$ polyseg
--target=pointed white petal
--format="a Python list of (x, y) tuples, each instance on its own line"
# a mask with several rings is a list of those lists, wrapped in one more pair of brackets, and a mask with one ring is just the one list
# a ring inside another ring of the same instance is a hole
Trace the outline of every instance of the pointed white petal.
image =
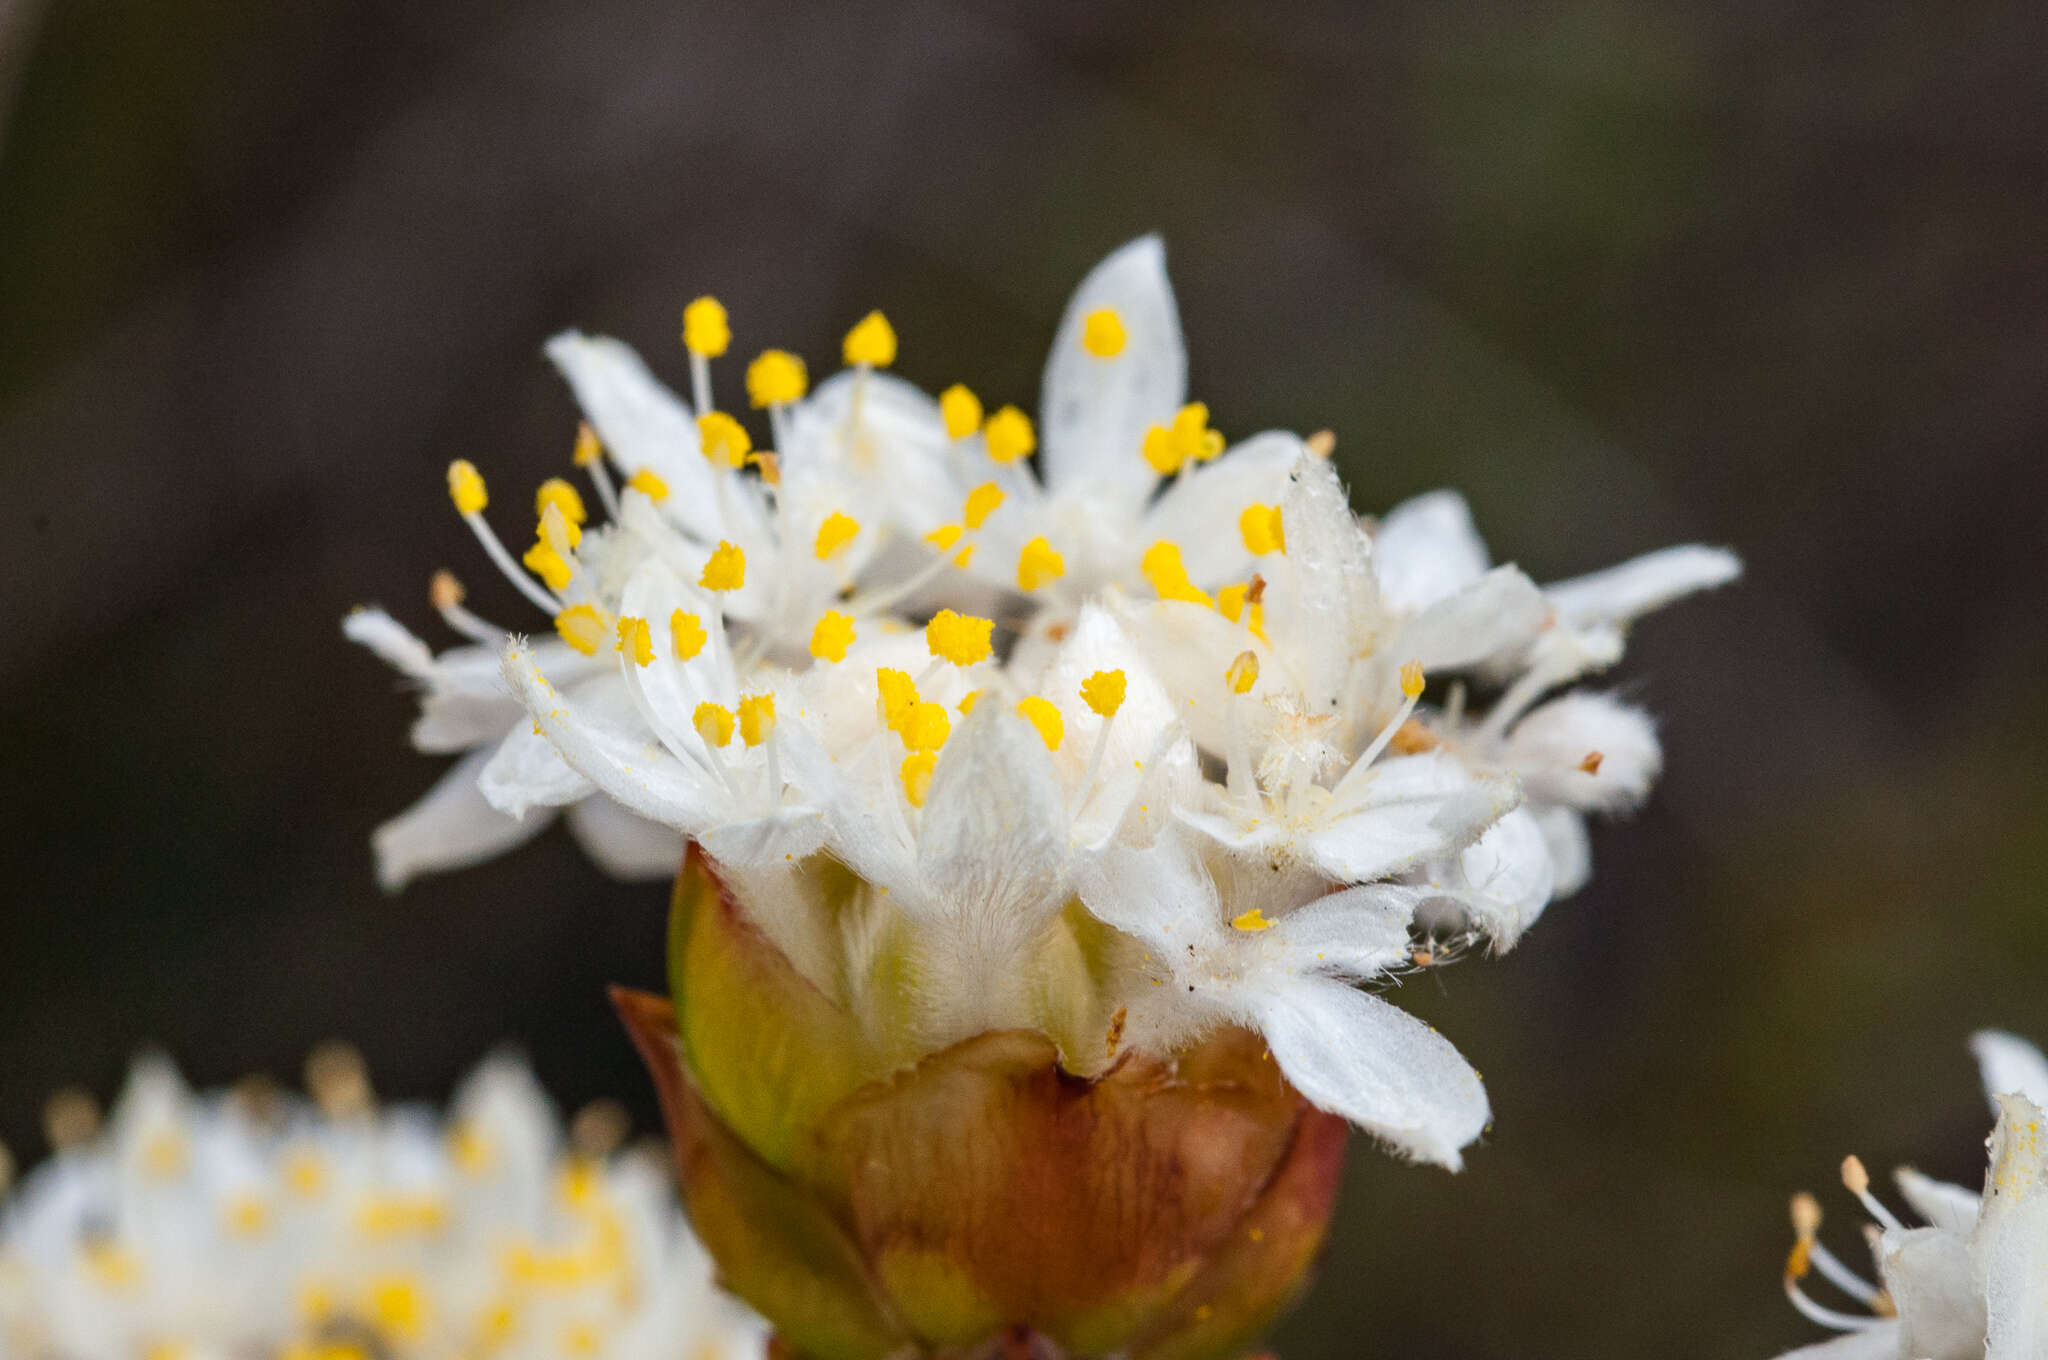
[(381, 609), (365, 607), (352, 610), (343, 620), (343, 632), (348, 639), (368, 648), (393, 669), (418, 680), (430, 680), (434, 669), (434, 654), (425, 643)]
[(1457, 491), (1441, 490), (1403, 501), (1381, 518), (1373, 541), (1373, 561), (1385, 599), (1395, 610), (1411, 614), (1437, 602), (1476, 582), (1491, 566), (1487, 548), (1475, 529), (1468, 505)]
[(567, 827), (587, 856), (606, 874), (626, 881), (665, 880), (675, 876), (682, 859), (686, 841), (679, 831), (633, 814), (605, 795), (595, 795), (570, 806), (566, 815)]
[(1460, 851), (1516, 804), (1517, 794), (1511, 785), (1495, 780), (1475, 780), (1456, 759), (1443, 752), (1378, 760), (1372, 766), (1348, 772), (1332, 795), (1332, 818), (1308, 838), (1313, 861), (1334, 877), (1349, 883), (1371, 881)]
[(1248, 578), (1259, 567), (1244, 543), (1240, 520), (1249, 505), (1281, 505), (1291, 467), (1308, 454), (1300, 438), (1290, 433), (1269, 430), (1234, 445), (1212, 463), (1174, 481), (1147, 511), (1135, 548), (1140, 551), (1163, 539), (1180, 547), (1183, 564), (1193, 584), (1206, 589)]
[(1898, 1324), (1894, 1322), (1885, 1322), (1865, 1330), (1845, 1334), (1832, 1339), (1782, 1353), (1776, 1360), (1908, 1360), (1901, 1348)]
[(493, 751), (489, 747), (469, 755), (452, 767), (416, 805), (378, 827), (372, 836), (379, 881), (386, 891), (395, 892), (419, 874), (461, 868), (487, 861), (533, 838), (552, 821), (552, 813), (537, 813), (518, 820), (493, 809), (478, 788), (478, 779)]
[(1895, 1169), (1894, 1178), (1901, 1195), (1915, 1212), (1931, 1226), (1964, 1236), (1969, 1234), (1977, 1221), (1981, 1200), (1977, 1193), (1964, 1187), (1930, 1178), (1910, 1168)]
[(2048, 1059), (2038, 1047), (2017, 1036), (1998, 1030), (1983, 1030), (1972, 1036), (1971, 1047), (1979, 1065), (1986, 1094), (1992, 1098), (1994, 1111), (1998, 1108), (1996, 1096), (2020, 1093), (2038, 1105), (2048, 1106)]
[(688, 405), (655, 378), (638, 355), (621, 341), (569, 331), (557, 335), (546, 345), (546, 353), (571, 386), (584, 413), (601, 438), (611, 459), (628, 476), (644, 467), (653, 471), (669, 488), (663, 507), (683, 528), (710, 542), (724, 535), (725, 527), (711, 466), (703, 456), (693, 413)]
[(1551, 855), (1554, 879), (1553, 900), (1560, 900), (1578, 892), (1590, 879), (1592, 869), (1590, 840), (1583, 815), (1571, 808), (1555, 806), (1532, 806), (1531, 811), (1538, 821)]
[(2042, 1110), (2023, 1097), (2007, 1096), (1993, 1143), (1994, 1155), (1984, 1208), (1972, 1245), (1984, 1289), (1986, 1360), (2039, 1360), (2048, 1354), (2048, 1130), (2044, 1130)]
[[(810, 468), (852, 477), (886, 493), (878, 498), (889, 518), (909, 536), (918, 536), (959, 517), (967, 487), (961, 460), (946, 432), (936, 400), (911, 383), (886, 373), (845, 370), (823, 381), (790, 416), (790, 446), (785, 459), (785, 477), (803, 477)], [(853, 394), (859, 389), (857, 420)]]
[(596, 792), (591, 781), (571, 767), (552, 743), (528, 722), (521, 722), (506, 734), (486, 763), (477, 780), (479, 790), (492, 807), (512, 818), (522, 817), (531, 807), (560, 807), (579, 802)]
[(1258, 941), (1279, 947), (1293, 971), (1369, 980), (1410, 957), (1410, 926), (1417, 894), (1411, 889), (1375, 885), (1349, 888), (1316, 900), (1279, 918)]
[(1913, 1357), (1956, 1357), (1981, 1354), (1985, 1329), (1984, 1301), (1972, 1279), (1970, 1255), (1965, 1239), (1934, 1227), (1886, 1231), (1878, 1251), (1885, 1285), (1898, 1312), (1902, 1355)]
[(1293, 465), (1282, 504), (1287, 551), (1275, 566), (1266, 604), (1268, 634), (1297, 657), (1295, 679), (1312, 712), (1336, 711), (1346, 700), (1353, 662), (1380, 632), (1380, 604), (1371, 567), (1369, 540), (1353, 515), (1346, 492), (1328, 460), (1305, 455)]
[(978, 704), (942, 749), (928, 792), (919, 836), (918, 865), (921, 874), (951, 911), (968, 911), (984, 921), (989, 936), (1017, 940), (1036, 934), (1043, 921), (1026, 914), (1055, 912), (1064, 904), (1055, 890), (1063, 868), (1067, 832), (1063, 798), (1046, 746), (1030, 726), (1001, 703)]
[(1087, 858), (1076, 870), (1076, 892), (1090, 913), (1114, 928), (1167, 952), (1210, 942), (1221, 934), (1220, 911), (1214, 881), (1198, 860), (1185, 834), (1168, 832), (1146, 849), (1115, 845)]
[(1550, 615), (1542, 593), (1517, 566), (1501, 566), (1424, 609), (1403, 627), (1396, 646), (1403, 660), (1418, 659), (1428, 671), (1468, 667), (1498, 655), (1520, 652), (1533, 641)]
[(1578, 691), (1533, 709), (1512, 728), (1500, 759), (1519, 775), (1531, 800), (1589, 810), (1616, 811), (1640, 805), (1661, 769), (1661, 749), (1652, 719), (1646, 712), (1609, 695)]
[(1478, 1137), (1489, 1121), (1489, 1106), (1479, 1077), (1445, 1038), (1419, 1020), (1376, 997), (1334, 981), (1302, 979), (1254, 999), (1249, 1009), (1288, 1081), (1316, 1106), (1343, 1116), (1405, 1154), (1455, 1170), (1462, 1166), (1460, 1150)]
[(1610, 568), (1550, 585), (1544, 592), (1565, 623), (1574, 627), (1595, 624), (1625, 624), (1684, 596), (1731, 582), (1741, 575), (1741, 560), (1732, 551), (1693, 543), (1657, 550)]
[(1484, 931), (1500, 950), (1511, 948), (1547, 907), (1554, 891), (1555, 871), (1548, 844), (1540, 826), (1525, 808), (1511, 810), (1461, 853), (1444, 878), (1474, 926)]
[[(1054, 339), (1042, 382), (1040, 435), (1045, 479), (1049, 488), (1070, 492), (1090, 483), (1136, 506), (1158, 479), (1140, 452), (1144, 433), (1153, 425), (1168, 425), (1186, 398), (1186, 359), (1177, 309), (1166, 273), (1163, 244), (1157, 236), (1145, 236), (1114, 251), (1091, 271), (1072, 297)], [(1122, 353), (1101, 359), (1082, 349), (1081, 336), (1086, 317), (1102, 308), (1116, 311), (1127, 338)]]

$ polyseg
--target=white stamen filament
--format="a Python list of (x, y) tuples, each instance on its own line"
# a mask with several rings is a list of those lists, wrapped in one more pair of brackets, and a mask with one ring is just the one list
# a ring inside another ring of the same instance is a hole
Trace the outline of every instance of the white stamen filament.
[(1866, 1306), (1875, 1308), (1880, 1299), (1882, 1291), (1859, 1276), (1817, 1240), (1808, 1240), (1809, 1259), (1821, 1275)]
[(692, 387), (692, 396), (696, 415), (702, 416), (715, 409), (712, 402), (710, 372), (707, 356), (692, 350), (689, 357)]
[(463, 516), (500, 572), (532, 602), (551, 617), (566, 608), (566, 602), (534, 582), (512, 558), (480, 513)]
[(1787, 1298), (1800, 1313), (1817, 1324), (1839, 1331), (1863, 1331), (1878, 1325), (1883, 1320), (1874, 1316), (1855, 1315), (1828, 1308), (1815, 1302), (1805, 1295), (1794, 1278), (1788, 1275), (1783, 1282)]
[(608, 517), (614, 521), (618, 520), (620, 513), (620, 501), (606, 465), (603, 454), (588, 463), (588, 471), (594, 490)]
[(474, 641), (495, 647), (502, 646), (507, 632), (490, 624), (469, 610), (460, 602), (437, 604), (437, 611), (448, 627)]
[(1393, 739), (1396, 734), (1412, 715), (1419, 700), (1419, 694), (1415, 696), (1405, 696), (1401, 705), (1354, 764), (1353, 768), (1369, 766)]

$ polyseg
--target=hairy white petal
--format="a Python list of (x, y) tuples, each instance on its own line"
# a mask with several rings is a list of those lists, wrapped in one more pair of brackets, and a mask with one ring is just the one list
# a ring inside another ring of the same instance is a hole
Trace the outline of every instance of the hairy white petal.
[(1646, 712), (1603, 693), (1573, 692), (1536, 708), (1516, 724), (1502, 749), (1502, 761), (1518, 773), (1531, 800), (1589, 810), (1616, 811), (1640, 805), (1661, 769), (1662, 753), (1653, 722)]
[(1475, 529), (1467, 502), (1454, 490), (1439, 490), (1401, 502), (1380, 519), (1374, 538), (1373, 557), (1384, 598), (1392, 608), (1405, 613), (1416, 612), (1450, 596), (1478, 580), (1491, 566), (1488, 550)]
[(1829, 1340), (1782, 1353), (1776, 1360), (1910, 1360), (1903, 1351), (1898, 1323), (1887, 1321), (1867, 1329), (1848, 1333)]
[(1176, 479), (1156, 500), (1141, 522), (1136, 546), (1141, 550), (1158, 540), (1170, 541), (1179, 547), (1184, 566), (1193, 584), (1209, 590), (1232, 581), (1246, 581), (1259, 564), (1245, 545), (1240, 520), (1247, 506), (1281, 504), (1290, 469), (1308, 453), (1298, 435), (1270, 430), (1238, 443), (1208, 465)]
[(1695, 544), (1666, 547), (1600, 571), (1552, 584), (1544, 592), (1562, 620), (1573, 627), (1600, 624), (1623, 625), (1684, 596), (1731, 582), (1741, 575), (1741, 558), (1725, 549)]
[(478, 778), (493, 752), (487, 748), (470, 754), (451, 768), (418, 803), (378, 827), (372, 836), (379, 880), (385, 890), (395, 892), (419, 874), (466, 867), (487, 861), (533, 838), (548, 825), (552, 814), (513, 818), (492, 808), (478, 787)]
[(498, 746), (478, 776), (478, 789), (493, 808), (516, 819), (535, 807), (559, 807), (577, 802), (595, 793), (595, 784), (568, 764), (556, 747), (529, 722), (515, 725)]
[(1400, 633), (1397, 645), (1403, 659), (1418, 659), (1426, 670), (1457, 669), (1525, 649), (1540, 631), (1550, 612), (1541, 591), (1518, 567), (1504, 566), (1492, 569), (1472, 583), (1436, 601), (1411, 619)]
[(673, 879), (682, 860), (686, 842), (680, 832), (630, 812), (605, 795), (595, 795), (570, 806), (566, 813), (567, 826), (581, 848), (602, 871), (613, 877), (630, 881)]
[[(1157, 477), (1140, 452), (1143, 436), (1152, 425), (1168, 425), (1186, 397), (1186, 359), (1178, 312), (1166, 273), (1164, 245), (1156, 235), (1128, 242), (1099, 263), (1078, 287), (1057, 330), (1044, 372), (1040, 430), (1045, 480), (1050, 488), (1067, 492), (1090, 484), (1135, 506), (1149, 493)], [(1117, 312), (1127, 340), (1121, 354), (1102, 360), (1082, 349), (1081, 334), (1087, 315), (1104, 308)]]
[(1532, 805), (1530, 810), (1542, 831), (1552, 860), (1554, 881), (1553, 901), (1576, 894), (1590, 879), (1592, 866), (1590, 840), (1583, 815), (1570, 807)]
[(1417, 893), (1409, 889), (1373, 885), (1353, 887), (1334, 893), (1285, 914), (1264, 933), (1264, 939), (1284, 952), (1292, 969), (1300, 972), (1333, 974), (1368, 981), (1407, 959), (1410, 953), (1410, 926)]
[(666, 483), (669, 493), (662, 509), (686, 530), (710, 543), (726, 535), (726, 524), (710, 464), (702, 455), (694, 414), (686, 403), (655, 378), (635, 351), (618, 340), (568, 331), (555, 336), (546, 346), (547, 354), (570, 385), (588, 421), (597, 432), (613, 462), (628, 476), (646, 467)]
[(1970, 1255), (1964, 1239), (1935, 1227), (1886, 1231), (1879, 1252), (1884, 1282), (1897, 1309), (1901, 1333), (1901, 1355), (1939, 1360), (1957, 1360), (1982, 1354), (1985, 1320), (1982, 1296), (1973, 1285)]
[(434, 654), (425, 643), (381, 609), (366, 607), (353, 610), (344, 617), (343, 632), (348, 639), (368, 648), (393, 669), (419, 680), (431, 679), (434, 668)]
[(1484, 931), (1502, 950), (1512, 947), (1549, 904), (1554, 890), (1555, 870), (1546, 838), (1535, 818), (1526, 809), (1518, 808), (1505, 815), (1459, 855), (1445, 875), (1447, 887), (1475, 926)]
[(2012, 1034), (1995, 1030), (1983, 1030), (1972, 1036), (1971, 1047), (1979, 1065), (1985, 1092), (1991, 1098), (1994, 1113), (2000, 1109), (1997, 1096), (2019, 1093), (2038, 1105), (2048, 1106), (2048, 1059), (2038, 1047)]
[(1931, 1226), (1961, 1235), (1968, 1235), (1976, 1223), (1980, 1208), (1980, 1198), (1977, 1193), (1964, 1187), (1930, 1178), (1910, 1168), (1895, 1169), (1894, 1180), (1902, 1196), (1913, 1210)]

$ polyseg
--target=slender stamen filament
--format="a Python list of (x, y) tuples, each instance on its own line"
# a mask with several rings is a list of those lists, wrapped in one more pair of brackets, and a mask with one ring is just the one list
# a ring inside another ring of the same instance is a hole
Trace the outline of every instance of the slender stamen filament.
[(1880, 1310), (1885, 1297), (1882, 1291), (1858, 1275), (1816, 1239), (1809, 1248), (1812, 1263), (1822, 1276), (1867, 1307)]
[(451, 572), (436, 572), (430, 584), (430, 600), (448, 627), (478, 642), (494, 646), (502, 645), (506, 632), (484, 621), (464, 606), (464, 589)]
[(1863, 1331), (1878, 1325), (1884, 1320), (1878, 1317), (1851, 1314), (1828, 1308), (1813, 1301), (1801, 1290), (1795, 1277), (1788, 1273), (1784, 1279), (1784, 1288), (1787, 1298), (1800, 1313), (1817, 1324), (1839, 1331)]
[(538, 607), (551, 616), (565, 607), (565, 602), (533, 581), (513, 559), (480, 513), (462, 515), (493, 562), (507, 579)]
[(1411, 674), (1409, 667), (1416, 663), (1410, 663), (1402, 669), (1403, 702), (1392, 717), (1383, 727), (1355, 763), (1355, 767), (1369, 766), (1394, 738), (1396, 734), (1412, 715), (1422, 692), (1419, 666), (1412, 673), (1414, 683), (1410, 684)]
[(1842, 1179), (1846, 1188), (1855, 1195), (1868, 1213), (1887, 1230), (1904, 1231), (1904, 1224), (1870, 1192), (1868, 1172), (1858, 1157), (1852, 1154), (1844, 1159), (1842, 1166)]

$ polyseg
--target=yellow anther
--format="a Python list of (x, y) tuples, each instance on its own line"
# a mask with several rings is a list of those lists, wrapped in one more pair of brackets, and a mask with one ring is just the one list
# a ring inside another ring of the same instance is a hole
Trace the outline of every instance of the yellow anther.
[(1027, 541), (1021, 549), (1017, 569), (1017, 583), (1020, 590), (1029, 592), (1064, 575), (1065, 571), (1063, 556), (1052, 548), (1045, 537), (1041, 536)]
[(851, 617), (839, 611), (826, 611), (814, 626), (809, 645), (809, 652), (815, 658), (836, 663), (844, 660), (846, 653), (856, 637), (855, 627)]
[(412, 1340), (423, 1334), (427, 1319), (427, 1301), (425, 1293), (418, 1280), (411, 1275), (392, 1275), (373, 1280), (366, 1291), (367, 1312), (376, 1329), (387, 1337), (397, 1340)]
[(956, 383), (941, 393), (939, 400), (941, 415), (950, 438), (958, 440), (972, 435), (982, 425), (983, 407), (975, 393), (963, 384)]
[(487, 507), (488, 497), (484, 480), (474, 465), (467, 460), (458, 459), (450, 463), (447, 474), (448, 486), (452, 501), (459, 514), (467, 516), (481, 513)]
[(877, 681), (880, 716), (886, 728), (900, 733), (911, 710), (920, 700), (914, 681), (906, 672), (892, 668), (877, 668)]
[(750, 456), (749, 461), (758, 471), (763, 482), (770, 486), (779, 486), (782, 481), (779, 458), (773, 450), (758, 450)]
[(944, 524), (924, 535), (924, 540), (943, 552), (949, 551), (959, 540), (965, 531), (964, 526), (960, 524)]
[(1864, 1165), (1856, 1155), (1852, 1154), (1844, 1158), (1841, 1168), (1841, 1178), (1844, 1185), (1852, 1194), (1860, 1197), (1867, 1193), (1870, 1182), (1870, 1177)]
[(930, 750), (918, 750), (906, 756), (900, 767), (900, 776), (906, 798), (911, 806), (921, 808), (924, 804), (929, 791), (938, 753)]
[(962, 715), (970, 715), (976, 706), (987, 691), (983, 688), (978, 688), (969, 692), (962, 697), (957, 706)]
[(726, 309), (714, 297), (704, 296), (696, 299), (687, 305), (683, 313), (683, 342), (691, 352), (709, 358), (721, 357), (729, 346), (731, 337)]
[(1127, 342), (1126, 332), (1117, 311), (1105, 308), (1091, 312), (1084, 318), (1081, 335), (1081, 344), (1085, 351), (1098, 358), (1111, 358), (1121, 353)]
[(738, 725), (743, 742), (751, 748), (763, 744), (774, 730), (776, 717), (774, 697), (770, 692), (742, 697), (738, 707)]
[(707, 701), (698, 703), (694, 711), (692, 723), (695, 731), (709, 746), (722, 747), (728, 745), (732, 738), (736, 719), (731, 711), (718, 704)]
[(1141, 442), (1141, 454), (1154, 471), (1161, 476), (1168, 476), (1178, 472), (1184, 460), (1167, 427), (1155, 425), (1148, 428)]
[(1404, 697), (1408, 699), (1418, 698), (1423, 692), (1425, 685), (1424, 670), (1419, 660), (1410, 660), (1402, 665), (1399, 672), (1400, 686)]
[(1241, 619), (1250, 587), (1248, 583), (1238, 583), (1222, 587), (1216, 594), (1216, 608), (1225, 618), (1234, 623)]
[(251, 1193), (241, 1193), (230, 1197), (223, 1207), (222, 1218), (224, 1227), (233, 1235), (244, 1237), (257, 1237), (267, 1230), (270, 1220), (269, 1204), (261, 1197)]
[(572, 462), (579, 467), (587, 467), (596, 463), (602, 455), (603, 445), (596, 431), (588, 422), (580, 422), (572, 453)]
[(1336, 444), (1336, 437), (1333, 431), (1326, 429), (1311, 433), (1304, 441), (1305, 446), (1310, 453), (1316, 457), (1326, 459), (1333, 455)]
[(884, 314), (877, 310), (869, 313), (846, 334), (843, 344), (843, 359), (847, 365), (885, 368), (893, 364), (897, 351), (897, 336)]
[(926, 641), (932, 654), (960, 666), (967, 666), (986, 660), (992, 653), (992, 620), (961, 614), (946, 608), (933, 617), (926, 627)]
[(585, 656), (594, 656), (606, 640), (609, 629), (604, 615), (595, 607), (587, 603), (572, 606), (556, 615), (554, 622), (558, 632), (565, 642)]
[(1030, 417), (1013, 405), (1006, 405), (989, 417), (984, 429), (989, 454), (998, 464), (1009, 464), (1032, 453), (1036, 446), (1035, 432)]
[(821, 523), (815, 539), (814, 552), (817, 559), (825, 561), (844, 548), (859, 533), (860, 526), (857, 520), (842, 512), (834, 511)]
[(1154, 543), (1141, 558), (1141, 571), (1162, 599), (1192, 602), (1206, 606), (1212, 603), (1208, 595), (1191, 584), (1177, 546), (1166, 539)]
[(437, 611), (445, 612), (461, 606), (466, 596), (465, 588), (453, 573), (445, 570), (438, 570), (431, 577), (429, 591), (430, 602)]
[(943, 705), (921, 699), (908, 707), (896, 729), (907, 747), (913, 750), (936, 750), (942, 747), (950, 734), (950, 720)]
[(699, 583), (705, 589), (719, 592), (737, 590), (744, 585), (746, 561), (742, 549), (722, 539), (704, 566)]
[(323, 1193), (328, 1183), (329, 1173), (325, 1160), (314, 1151), (301, 1150), (288, 1157), (283, 1165), (283, 1178), (287, 1187), (294, 1195), (304, 1199), (316, 1198)]
[(1254, 907), (1233, 918), (1232, 923), (1233, 928), (1242, 932), (1255, 933), (1270, 929), (1275, 923), (1265, 919), (1260, 908)]
[(697, 424), (702, 452), (712, 464), (736, 469), (744, 466), (752, 449), (751, 439), (744, 427), (732, 416), (722, 411), (711, 410), (698, 417)]
[(1247, 650), (1240, 653), (1226, 670), (1225, 679), (1234, 694), (1242, 695), (1248, 693), (1256, 683), (1260, 669), (1258, 658), (1254, 652)]
[(627, 616), (617, 619), (615, 650), (628, 657), (638, 666), (648, 666), (654, 659), (654, 651), (648, 622), (643, 618)]
[(745, 379), (751, 405), (756, 409), (792, 403), (802, 398), (807, 390), (807, 374), (802, 358), (777, 348), (764, 351), (749, 364)]
[(1057, 706), (1041, 696), (1033, 695), (1024, 698), (1017, 704), (1017, 712), (1032, 724), (1049, 750), (1057, 751), (1063, 739), (1063, 719)]
[(1005, 493), (993, 481), (976, 486), (968, 495), (963, 506), (963, 521), (967, 529), (981, 529), (989, 516), (1005, 501)]
[(1252, 504), (1246, 507), (1240, 515), (1239, 528), (1247, 550), (1256, 555), (1285, 550), (1285, 542), (1282, 511), (1279, 505)]
[(1207, 427), (1208, 409), (1204, 403), (1196, 402), (1182, 406), (1169, 426), (1152, 426), (1146, 433), (1141, 444), (1141, 453), (1151, 467), (1162, 476), (1178, 472), (1189, 462), (1207, 461), (1221, 453), (1224, 446), (1222, 434)]
[(643, 467), (634, 472), (626, 484), (630, 489), (638, 491), (658, 503), (666, 500), (669, 494), (669, 489), (665, 481), (649, 468)]
[(564, 557), (544, 541), (537, 541), (522, 557), (523, 564), (536, 575), (540, 577), (551, 590), (559, 592), (566, 588), (572, 578), (572, 570)]
[(535, 514), (543, 517), (551, 504), (557, 508), (568, 523), (579, 526), (587, 522), (588, 517), (584, 503), (574, 486), (563, 478), (549, 478), (542, 483), (536, 493)]
[(1791, 1220), (1796, 1236), (1809, 1241), (1816, 1235), (1822, 1220), (1821, 1208), (1814, 1196), (1807, 1192), (1802, 1191), (1793, 1196), (1790, 1203)]
[(696, 614), (677, 608), (672, 613), (670, 620), (670, 636), (676, 659), (687, 661), (697, 656), (706, 644), (708, 635)]
[(1084, 702), (1095, 713), (1105, 718), (1113, 717), (1124, 701), (1127, 684), (1125, 672), (1121, 669), (1098, 670), (1082, 681), (1079, 692)]

